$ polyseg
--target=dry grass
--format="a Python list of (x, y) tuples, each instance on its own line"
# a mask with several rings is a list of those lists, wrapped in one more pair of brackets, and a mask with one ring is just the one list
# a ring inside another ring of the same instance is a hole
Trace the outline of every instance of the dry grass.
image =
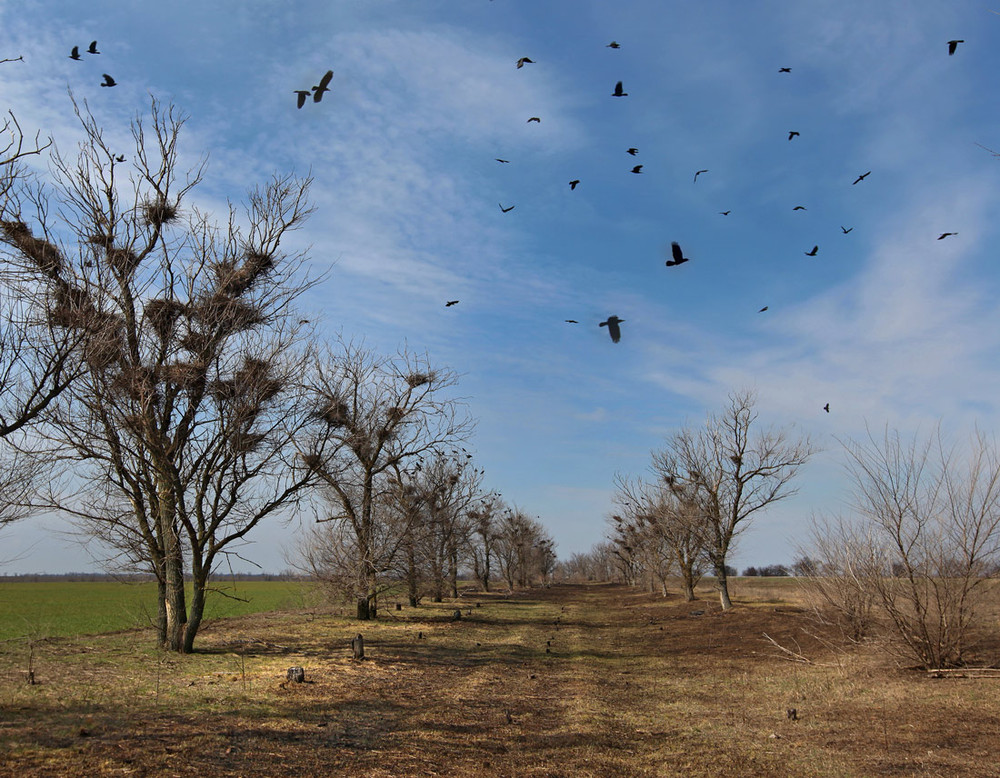
[[(735, 587), (736, 610), (723, 615), (707, 588), (696, 603), (652, 597), (618, 586), (560, 586), (515, 596), (467, 595), (461, 603), (464, 619), (451, 622), (456, 603), (392, 611), (379, 623), (361, 625), (327, 613), (273, 612), (207, 624), (196, 656), (166, 656), (149, 649), (149, 634), (141, 632), (48, 641), (33, 647), (37, 685), (26, 684), (28, 645), (8, 642), (0, 652), (0, 774), (23, 776), (169, 775), (226, 776), (334, 775), (635, 776), (675, 775), (740, 776), (999, 775), (1000, 701), (996, 679), (936, 679), (888, 666), (874, 654), (834, 651), (819, 639), (794, 587), (762, 580)], [(812, 664), (791, 661), (763, 638), (764, 632), (810, 659)], [(365, 636), (367, 660), (352, 662), (348, 641), (359, 631)], [(306, 684), (285, 684), (286, 668), (304, 666)]]

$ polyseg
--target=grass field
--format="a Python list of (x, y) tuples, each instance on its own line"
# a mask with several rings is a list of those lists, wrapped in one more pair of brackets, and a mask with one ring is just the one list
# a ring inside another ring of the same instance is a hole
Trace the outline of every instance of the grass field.
[[(156, 583), (88, 582), (0, 582), (0, 641), (25, 637), (40, 638), (93, 634), (146, 627), (152, 623), (156, 614)], [(206, 602), (206, 619), (215, 619), (301, 606), (308, 586), (298, 582), (264, 581), (221, 581), (216, 583)]]
[[(613, 585), (568, 585), (504, 595), (469, 593), (459, 601), (389, 611), (379, 621), (362, 624), (315, 608), (251, 614), (207, 623), (191, 656), (165, 654), (152, 648), (148, 631), (0, 643), (0, 776), (225, 776), (350, 775), (383, 776), (810, 776), (1000, 776), (1000, 679), (965, 677), (934, 678), (895, 666), (867, 646), (844, 651), (828, 642), (804, 609), (799, 588), (785, 581), (741, 579), (733, 591), (737, 607), (724, 614), (707, 586), (692, 604), (675, 595), (665, 599)], [(348, 641), (360, 631), (366, 639), (366, 660), (352, 661)], [(306, 683), (286, 683), (286, 669), (303, 666)], [(791, 662), (764, 634), (808, 660)], [(29, 662), (37, 683), (25, 682)]]

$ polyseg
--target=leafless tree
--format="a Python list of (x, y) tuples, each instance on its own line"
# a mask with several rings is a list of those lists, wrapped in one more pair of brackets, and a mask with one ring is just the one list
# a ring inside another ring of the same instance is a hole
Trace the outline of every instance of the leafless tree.
[[(308, 416), (300, 384), (306, 348), (291, 305), (312, 283), (301, 275), (302, 256), (287, 256), (280, 248), (283, 238), (308, 216), (307, 181), (280, 176), (249, 193), (244, 213), (233, 207), (221, 229), (209, 216), (185, 207), (188, 194), (201, 180), (202, 166), (183, 173), (178, 168), (178, 142), (184, 119), (153, 99), (150, 114), (132, 121), (134, 152), (126, 169), (88, 109), (75, 106), (86, 137), (75, 160), (53, 155), (54, 183), (13, 187), (6, 195), (2, 215), (3, 240), (46, 301), (46, 324), (77, 342), (73, 353), (80, 375), (45, 416), (46, 455), (72, 464), (74, 489), (52, 490), (44, 504), (74, 517), (88, 533), (116, 549), (121, 562), (153, 571), (159, 584), (159, 638), (167, 649), (189, 652), (200, 626), (212, 571), (261, 520), (291, 506), (313, 477), (294, 455), (292, 437)], [(194, 581), (190, 603), (185, 594), (185, 575)]]
[(500, 571), (511, 592), (516, 586), (524, 588), (537, 581), (547, 582), (555, 566), (556, 559), (554, 541), (541, 523), (514, 506), (503, 513), (499, 522), (495, 550)]
[(483, 586), (484, 591), (489, 592), (498, 533), (498, 521), (507, 506), (498, 492), (491, 492), (480, 497), (468, 514), (471, 521), (470, 552), (475, 576)]
[(709, 416), (704, 427), (682, 429), (669, 436), (665, 448), (654, 453), (653, 468), (668, 486), (677, 488), (696, 509), (707, 556), (712, 566), (723, 609), (727, 610), (732, 607), (728, 589), (726, 561), (733, 544), (756, 516), (768, 507), (794, 493), (789, 482), (814, 451), (807, 438), (793, 438), (787, 430), (773, 428), (759, 429), (754, 393), (744, 390), (730, 395), (728, 407), (720, 414)]
[[(824, 550), (834, 559), (829, 576), (850, 579), (847, 596), (863, 595), (874, 600), (876, 611), (888, 629), (891, 645), (928, 668), (952, 666), (966, 662), (969, 650), (978, 638), (986, 595), (993, 590), (1000, 564), (1000, 459), (995, 444), (980, 432), (973, 435), (966, 447), (946, 445), (939, 430), (925, 439), (903, 440), (898, 433), (886, 429), (882, 436), (846, 442), (848, 469), (854, 488), (854, 518), (818, 526), (813, 532), (823, 543), (817, 545), (815, 555), (823, 559)], [(853, 540), (843, 551), (835, 545), (845, 534)], [(842, 611), (851, 601), (842, 595), (839, 605)], [(832, 545), (840, 555), (829, 554)]]
[(398, 482), (398, 473), (466, 438), (473, 424), (458, 401), (448, 392), (458, 381), (453, 371), (432, 368), (427, 358), (404, 350), (392, 357), (381, 356), (366, 347), (340, 341), (337, 352), (331, 350), (318, 361), (312, 387), (315, 423), (307, 445), (306, 464), (322, 483), (325, 495), (334, 512), (325, 520), (347, 523), (355, 550), (352, 590), (357, 603), (357, 617), (363, 620), (374, 618), (381, 577), (392, 568), (405, 534), (387, 536), (383, 529), (389, 524), (387, 496)]

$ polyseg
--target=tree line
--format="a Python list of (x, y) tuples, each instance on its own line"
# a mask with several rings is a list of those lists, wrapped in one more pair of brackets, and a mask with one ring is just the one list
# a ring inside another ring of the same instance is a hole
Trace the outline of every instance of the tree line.
[(306, 255), (286, 251), (287, 238), (310, 217), (309, 179), (278, 175), (248, 191), (241, 206), (232, 205), (221, 225), (190, 202), (204, 176), (205, 162), (181, 170), (179, 143), (185, 117), (153, 98), (148, 115), (132, 120), (130, 149), (114, 148), (87, 107), (73, 104), (84, 137), (74, 157), (51, 151), (50, 176), (34, 172), (24, 161), (46, 149), (46, 143), (27, 144), (14, 119), (3, 129), (10, 141), (0, 160), (0, 523), (10, 523), (36, 511), (56, 511), (113, 552), (112, 569), (154, 575), (158, 591), (157, 640), (171, 651), (190, 652), (201, 624), (210, 580), (217, 569), (239, 556), (240, 545), (261, 521), (311, 513), (318, 521), (300, 549), (308, 571), (333, 583), (356, 602), (358, 619), (375, 617), (379, 597), (389, 586), (407, 586), (411, 601), (455, 591), (459, 567), (468, 564), (487, 587), (495, 575), (514, 587), (548, 576), (554, 561), (553, 542), (542, 526), (482, 487), (483, 473), (461, 449), (474, 423), (452, 392), (457, 376), (407, 349), (389, 358), (343, 338), (325, 344), (296, 309), (299, 299), (322, 279), (308, 276)]

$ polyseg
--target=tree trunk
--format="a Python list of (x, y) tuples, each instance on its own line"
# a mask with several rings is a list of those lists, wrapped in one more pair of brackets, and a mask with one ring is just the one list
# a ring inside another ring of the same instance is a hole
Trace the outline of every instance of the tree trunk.
[(203, 616), (206, 597), (207, 582), (203, 573), (197, 572), (194, 576), (193, 592), (190, 607), (189, 617), (185, 626), (182, 653), (188, 654), (193, 652), (193, 643), (200, 626)]
[(187, 616), (184, 582), (183, 557), (180, 541), (176, 526), (174, 493), (170, 483), (162, 478), (158, 490), (159, 504), (158, 523), (164, 551), (163, 563), (165, 626), (165, 633), (164, 647), (172, 651), (181, 651), (184, 643), (184, 632)]
[(723, 565), (719, 565), (720, 569), (716, 569), (716, 586), (719, 592), (720, 597), (720, 601), (723, 611), (733, 608), (728, 589), (728, 584), (727, 575)]
[(452, 599), (457, 599), (459, 595), (457, 583), (458, 565), (458, 557), (457, 548), (453, 544), (449, 550), (449, 568), (451, 595)]

